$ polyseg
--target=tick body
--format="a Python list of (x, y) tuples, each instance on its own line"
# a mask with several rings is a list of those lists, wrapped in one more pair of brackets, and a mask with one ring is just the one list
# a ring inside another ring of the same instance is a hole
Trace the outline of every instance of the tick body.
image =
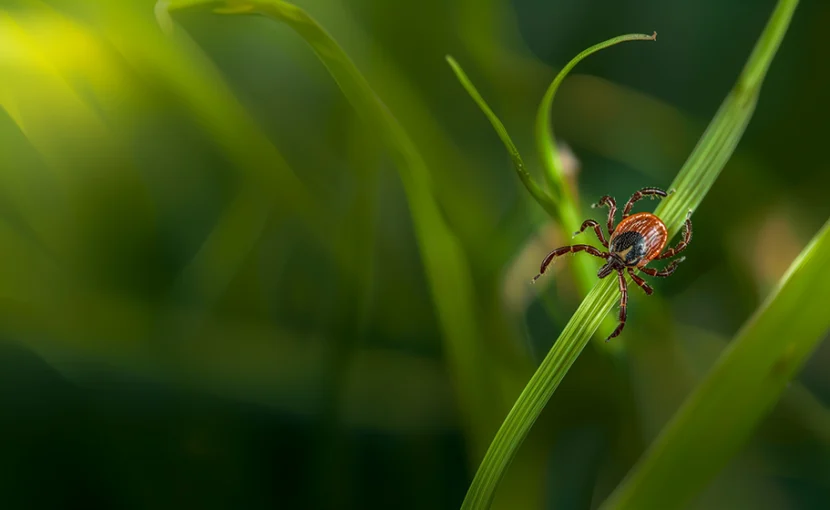
[(623, 330), (627, 316), (627, 287), (624, 275), (627, 272), (635, 283), (650, 295), (654, 291), (644, 280), (637, 275), (637, 271), (656, 277), (666, 277), (673, 273), (684, 257), (677, 259), (661, 270), (644, 267), (652, 261), (669, 258), (683, 251), (691, 240), (692, 228), (689, 211), (684, 226), (682, 240), (674, 247), (664, 251), (668, 238), (667, 228), (657, 216), (645, 212), (630, 214), (631, 207), (643, 197), (667, 197), (667, 193), (657, 188), (645, 188), (636, 192), (625, 205), (620, 223), (614, 227), (616, 204), (613, 198), (609, 196), (602, 197), (599, 203), (592, 207), (609, 206), (607, 229), (609, 238), (607, 241), (598, 223), (591, 219), (584, 221), (576, 236), (591, 227), (607, 251), (601, 251), (589, 245), (575, 245), (562, 247), (552, 251), (542, 261), (540, 272), (532, 281), (537, 280), (557, 256), (584, 251), (594, 256), (605, 259), (606, 263), (598, 271), (598, 278), (605, 278), (615, 271), (618, 275), (621, 296), (620, 305), (619, 324), (606, 341), (619, 335)]
[(628, 265), (643, 266), (658, 256), (666, 244), (668, 235), (665, 225), (658, 217), (650, 213), (643, 212), (631, 215), (621, 221), (613, 232), (609, 241), (609, 249), (610, 253), (620, 258)]

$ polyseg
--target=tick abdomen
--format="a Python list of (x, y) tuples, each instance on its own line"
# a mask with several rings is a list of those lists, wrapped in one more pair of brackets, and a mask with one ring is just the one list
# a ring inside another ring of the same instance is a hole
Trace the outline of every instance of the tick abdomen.
[(668, 235), (665, 225), (657, 216), (646, 212), (640, 212), (624, 218), (616, 227), (609, 241), (609, 250), (617, 255), (629, 265), (644, 265), (660, 254), (667, 241)]

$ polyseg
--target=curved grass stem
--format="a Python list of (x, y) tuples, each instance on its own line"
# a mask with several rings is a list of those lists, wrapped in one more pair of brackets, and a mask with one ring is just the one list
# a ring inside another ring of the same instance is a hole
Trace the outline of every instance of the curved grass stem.
[(480, 328), (476, 315), (476, 300), (471, 270), (459, 240), (447, 224), (435, 198), (431, 172), (408, 132), (386, 106), (346, 53), (323, 27), (301, 8), (280, 0), (162, 0), (164, 8), (155, 9), (161, 23), (166, 23), (164, 17), (171, 10), (195, 6), (211, 7), (215, 12), (225, 14), (256, 14), (284, 23), (305, 40), (325, 67), (362, 120), (374, 128), (394, 160), (409, 204), (416, 238), (443, 337), (447, 345), (448, 356), (461, 409), (462, 419), (473, 458), (478, 458), (486, 448), (490, 437), (484, 433), (499, 422), (491, 396), (493, 383), (480, 346)]
[[(615, 37), (592, 46), (581, 52), (564, 66), (547, 89), (538, 107), (535, 125), (535, 133), (536, 145), (542, 161), (548, 185), (552, 192), (554, 200), (564, 208), (568, 208), (575, 211), (574, 200), (564, 178), (563, 165), (560, 159), (551, 122), (553, 101), (558, 88), (572, 69), (585, 58), (601, 50), (620, 43), (630, 41), (655, 41), (657, 35), (655, 31), (652, 35), (640, 34), (628, 34)], [(571, 232), (577, 229), (579, 224), (567, 225)]]
[(462, 85), (488, 119), (509, 153), (515, 170), (520, 180), (537, 203), (552, 217), (556, 219), (561, 216), (560, 206), (549, 193), (539, 186), (528, 171), (522, 157), (503, 124), (478, 91), (461, 67), (452, 56), (446, 55), (446, 59)]

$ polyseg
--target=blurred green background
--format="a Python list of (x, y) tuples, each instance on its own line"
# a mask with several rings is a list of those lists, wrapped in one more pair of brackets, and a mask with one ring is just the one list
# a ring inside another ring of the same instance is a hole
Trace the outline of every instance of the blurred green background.
[[(473, 293), (457, 295), (472, 324), (436, 306), (401, 180), (376, 131), (359, 116), (303, 40), (286, 26), (261, 17), (225, 17), (200, 7), (175, 12), (172, 34), (163, 33), (147, 0), (3, 0), (0, 4), (0, 462), (0, 507), (9, 508), (457, 508), (487, 445), (513, 402), (581, 299), (565, 259), (534, 286), (529, 283), (546, 251), (570, 242), (524, 190), (499, 139), (443, 60), (448, 52), (456, 58), (506, 125), (534, 174), (533, 119), (544, 90), (561, 66), (590, 44), (628, 32), (658, 32), (658, 42), (624, 44), (591, 57), (563, 85), (553, 109), (556, 134), (569, 148), (569, 178), (585, 217), (604, 217), (587, 206), (606, 193), (623, 202), (641, 186), (667, 187), (733, 83), (774, 6), (775, 1), (463, 0), (440, 1), (298, 0), (343, 47), (424, 155), (440, 222), (460, 249)], [(804, 0), (766, 79), (755, 116), (735, 155), (698, 210), (686, 262), (649, 297), (632, 288), (627, 328), (612, 344), (590, 345), (568, 374), (518, 454), (496, 496), (495, 508), (591, 509), (611, 492), (830, 213), (830, 165), (825, 155), (830, 111), (830, 2)], [(692, 508), (830, 508), (830, 346), (823, 344), (742, 451), (695, 502)], [(475, 396), (459, 390), (472, 382)]]

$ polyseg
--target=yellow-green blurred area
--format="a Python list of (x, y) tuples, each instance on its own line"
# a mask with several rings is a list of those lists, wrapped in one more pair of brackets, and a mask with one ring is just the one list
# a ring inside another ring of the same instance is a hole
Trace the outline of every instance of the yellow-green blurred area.
[[(444, 62), (446, 53), (457, 59), (510, 131), (533, 174), (542, 182), (532, 134), (536, 109), (547, 85), (569, 58), (596, 42), (624, 33), (658, 31), (658, 42), (623, 44), (585, 60), (556, 95), (553, 123), (581, 214), (603, 222), (605, 212), (588, 207), (606, 193), (623, 202), (642, 186), (668, 186), (740, 71), (775, 1), (465, 0), (303, 0), (297, 2), (338, 41), (424, 157), (435, 217), (417, 220), (383, 136), (350, 103), (301, 37), (287, 26), (263, 17), (218, 15), (206, 7), (181, 9), (160, 26), (151, 0), (1, 0), (0, 11), (0, 508), (457, 508), (491, 437), (581, 299), (566, 258), (535, 285), (529, 284), (546, 252), (571, 241), (527, 194), (494, 130)], [(766, 79), (756, 114), (734, 156), (694, 215), (694, 238), (678, 271), (647, 297), (632, 285), (627, 329), (607, 346), (600, 337), (585, 350), (549, 403), (500, 485), (494, 507), (514, 509), (594, 508), (611, 492), (830, 214), (828, 146), (830, 107), (830, 3), (804, 0)], [(830, 346), (820, 347), (751, 440), (693, 503), (699, 509), (817, 509), (830, 507)], [(424, 238), (435, 261), (448, 249), (469, 291), (438, 285), (424, 263)], [(451, 304), (468, 315), (450, 313), (435, 297), (439, 289)]]

